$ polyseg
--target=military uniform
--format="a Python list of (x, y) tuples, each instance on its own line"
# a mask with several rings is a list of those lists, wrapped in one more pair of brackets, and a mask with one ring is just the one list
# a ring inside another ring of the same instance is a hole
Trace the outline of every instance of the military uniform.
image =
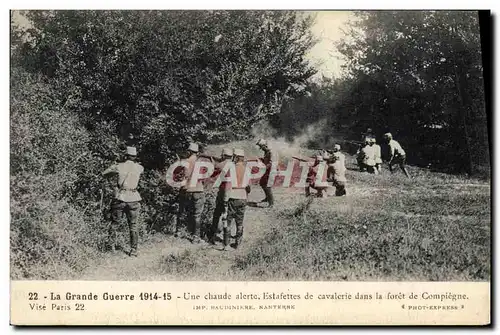
[[(126, 214), (129, 226), (130, 234), (130, 256), (137, 256), (138, 235), (137, 218), (141, 205), (140, 206), (141, 197), (137, 190), (138, 183), (141, 175), (145, 169), (141, 165), (128, 158), (125, 162), (114, 164), (102, 173), (105, 175), (114, 174), (118, 176), (117, 181), (117, 186), (115, 190), (115, 195), (111, 205), (112, 213), (112, 223), (109, 232), (109, 242), (113, 251), (116, 247), (117, 239), (117, 228), (124, 213)], [(132, 147), (127, 147), (127, 156), (136, 157), (136, 149)]]
[(340, 153), (336, 152), (332, 158), (332, 162), (328, 166), (328, 180), (332, 181), (333, 185), (336, 189), (335, 194), (337, 196), (342, 196), (346, 195), (346, 184), (347, 180), (345, 174), (346, 170), (345, 163), (342, 159)]
[[(187, 225), (187, 229), (190, 234), (191, 242), (201, 242), (201, 220), (204, 208), (206, 198), (205, 197), (203, 181), (199, 180), (194, 186), (191, 186), (191, 178), (194, 170), (194, 166), (198, 158), (196, 154), (198, 151), (198, 145), (192, 143), (189, 148), (191, 154), (188, 158), (180, 160), (186, 163), (187, 167), (184, 172), (186, 183), (179, 191), (179, 208), (177, 221), (179, 222), (182, 215), (186, 212)], [(178, 233), (178, 226), (176, 230)]]
[(376, 142), (375, 138), (372, 138), (371, 141), (374, 152), (375, 162), (375, 168), (377, 172), (380, 172), (381, 171), (382, 159), (381, 148)]
[[(316, 183), (320, 165), (324, 160), (323, 155), (317, 155), (313, 165), (310, 166), (309, 169), (306, 181), (307, 184), (305, 188), (305, 192), (306, 196), (311, 196), (310, 189), (312, 188), (316, 190), (318, 197), (322, 197), (326, 196), (326, 191), (327, 187), (323, 186), (317, 186)], [(324, 177), (326, 174), (327, 170), (325, 165)], [(326, 178), (323, 178), (323, 181), (326, 181)]]
[[(225, 210), (225, 198), (228, 192), (228, 183), (222, 181), (217, 192), (217, 196), (215, 202), (215, 207), (213, 215), (212, 224), (210, 229), (209, 238), (212, 243), (214, 243), (215, 236), (222, 231), (220, 224), (220, 219)], [(218, 176), (223, 170), (226, 163), (231, 162), (232, 150), (228, 149), (224, 149), (222, 156), (227, 158), (215, 165), (213, 177)]]
[(388, 133), (383, 136), (388, 141), (389, 153), (389, 170), (393, 173), (393, 165), (398, 164), (403, 171), (407, 177), (411, 178), (406, 168), (406, 153), (398, 142), (392, 139), (392, 134)]
[(266, 171), (260, 180), (259, 184), (262, 188), (265, 194), (265, 199), (261, 202), (268, 202), (269, 207), (273, 207), (274, 203), (274, 199), (272, 191), (272, 188), (268, 186), (268, 183), (272, 166), (272, 161), (273, 159), (271, 150), (267, 146), (267, 142), (264, 140), (260, 140), (256, 144), (264, 151), (264, 155), (262, 159), (262, 163), (266, 166)]
[[(245, 186), (243, 184), (246, 167), (245, 163), (242, 161), (238, 161), (235, 163), (236, 177), (237, 185), (230, 185), (228, 193), (226, 197), (227, 201), (227, 224), (223, 231), (224, 233), (224, 249), (228, 250), (230, 231), (230, 225), (233, 219), (234, 219), (236, 226), (236, 237), (234, 247), (238, 248), (241, 244), (244, 228), (243, 224), (249, 189)], [(235, 157), (244, 157), (244, 152), (240, 149), (235, 149), (234, 151)]]
[(333, 152), (337, 160), (341, 160), (344, 165), (345, 165), (345, 156), (341, 151), (340, 153), (341, 148), (339, 144), (336, 144), (335, 143)]
[(365, 169), (370, 173), (378, 173), (375, 169), (375, 156), (376, 156), (374, 148), (370, 144), (370, 139), (369, 141), (368, 139), (366, 144), (361, 150), (362, 159), (362, 163)]

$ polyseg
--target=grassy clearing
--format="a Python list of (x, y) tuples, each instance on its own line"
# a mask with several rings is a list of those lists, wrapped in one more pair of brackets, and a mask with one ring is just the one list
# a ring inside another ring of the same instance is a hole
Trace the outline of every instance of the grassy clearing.
[[(409, 167), (414, 179), (409, 180), (399, 171), (392, 174), (386, 169), (379, 177), (358, 172), (353, 164), (353, 157), (347, 156), (348, 196), (307, 200), (302, 189), (275, 187), (276, 209), (246, 207), (244, 240), (240, 249), (222, 253), (218, 247), (192, 245), (187, 241), (160, 234), (141, 240), (140, 255), (136, 260), (125, 256), (103, 257), (103, 263), (87, 272), (83, 279), (106, 280), (329, 280), (387, 281), (391, 280), (430, 281), (482, 281), (490, 279), (490, 182), (437, 173), (428, 170)], [(263, 191), (258, 186), (252, 188), (249, 201), (257, 201), (263, 198)], [(255, 156), (259, 154), (252, 143), (243, 142), (239, 145)], [(203, 221), (210, 222), (212, 202), (211, 196)], [(213, 154), (220, 152), (220, 146), (210, 148)], [(301, 149), (305, 155), (312, 152)]]
[[(409, 180), (400, 173), (391, 174), (386, 170), (383, 175), (375, 176), (349, 170), (348, 177), (350, 183), (347, 197), (339, 198), (316, 199), (308, 206), (305, 199), (286, 201), (276, 214), (278, 219), (271, 222), (270, 233), (247, 254), (237, 258), (234, 267), (235, 271), (245, 273), (244, 277), (259, 280), (438, 280), (490, 280), (490, 190), (487, 184), (452, 176), (437, 176), (431, 171), (411, 169), (415, 179)], [(308, 208), (300, 212), (300, 207)]]

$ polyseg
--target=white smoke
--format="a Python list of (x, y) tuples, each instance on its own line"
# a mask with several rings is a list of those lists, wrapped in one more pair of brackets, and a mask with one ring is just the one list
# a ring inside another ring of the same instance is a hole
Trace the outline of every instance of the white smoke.
[(255, 125), (252, 129), (253, 140), (256, 142), (261, 138), (267, 140), (269, 146), (272, 152), (275, 153), (280, 161), (286, 161), (292, 158), (292, 156), (297, 156), (305, 158), (309, 157), (312, 153), (324, 148), (309, 147), (309, 143), (320, 142), (320, 137), (324, 132), (326, 123), (323, 119), (313, 124), (307, 126), (300, 134), (295, 136), (292, 141), (288, 141), (285, 137), (281, 136), (280, 137), (276, 136), (277, 131), (266, 122), (262, 122)]

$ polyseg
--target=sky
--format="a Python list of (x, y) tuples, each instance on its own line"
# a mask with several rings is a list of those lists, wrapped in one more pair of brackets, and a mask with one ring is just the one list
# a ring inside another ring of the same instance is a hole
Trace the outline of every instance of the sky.
[(319, 41), (310, 51), (308, 55), (309, 61), (319, 70), (315, 77), (321, 77), (322, 75), (326, 77), (337, 77), (341, 75), (341, 65), (344, 63), (341, 58), (339, 53), (337, 53), (334, 43), (340, 40), (343, 36), (342, 29), (347, 24), (348, 20), (352, 18), (353, 12), (347, 11), (320, 11), (316, 12), (309, 12), (317, 17), (315, 23), (311, 29), (313, 34)]
[[(312, 11), (308, 13), (316, 17), (315, 23), (311, 29), (314, 36), (318, 39), (318, 43), (312, 48), (306, 58), (319, 70), (314, 78), (320, 78), (323, 76), (333, 78), (341, 75), (341, 66), (343, 62), (336, 50), (334, 43), (338, 41), (343, 37), (342, 28), (352, 16), (353, 12), (347, 11)], [(14, 20), (22, 25), (27, 25), (28, 21), (14, 10)]]

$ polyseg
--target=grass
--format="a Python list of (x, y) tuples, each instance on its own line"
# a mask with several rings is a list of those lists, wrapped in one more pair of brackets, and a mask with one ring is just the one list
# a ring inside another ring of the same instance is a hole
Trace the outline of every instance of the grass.
[[(358, 172), (353, 164), (354, 158), (347, 155), (347, 197), (305, 198), (303, 189), (278, 187), (274, 189), (276, 206), (273, 210), (247, 206), (245, 217), (245, 231), (242, 247), (227, 253), (208, 246), (201, 247), (171, 236), (156, 233), (152, 239), (141, 241), (139, 258), (132, 260), (123, 256), (105, 258), (101, 267), (97, 266), (83, 278), (97, 280), (247, 280), (391, 281), (489, 281), (491, 274), (490, 253), (491, 237), (490, 181), (438, 173), (409, 166), (413, 179), (407, 179), (400, 170), (392, 174), (386, 169), (378, 176)], [(250, 156), (260, 154), (251, 142), (231, 143), (231, 146), (244, 148)], [(214, 200), (212, 194), (208, 197), (204, 220), (205, 224), (211, 221)], [(249, 201), (258, 201), (264, 197), (260, 187), (253, 187)], [(291, 152), (312, 153), (307, 150), (282, 147)], [(209, 147), (212, 154), (220, 153), (222, 146)]]
[[(291, 199), (277, 213), (269, 234), (247, 254), (237, 258), (234, 267), (236, 271), (245, 272), (244, 277), (255, 280), (418, 280), (444, 281), (489, 280), (491, 271), (490, 264), (490, 190), (488, 186), (465, 178), (437, 174), (426, 170), (410, 169), (415, 178), (408, 181), (401, 172), (392, 174), (387, 171), (378, 176), (364, 174), (350, 170), (348, 174), (348, 196), (340, 198), (315, 199), (308, 207), (305, 199), (295, 202)], [(300, 206), (308, 208), (302, 211), (296, 211)]]

